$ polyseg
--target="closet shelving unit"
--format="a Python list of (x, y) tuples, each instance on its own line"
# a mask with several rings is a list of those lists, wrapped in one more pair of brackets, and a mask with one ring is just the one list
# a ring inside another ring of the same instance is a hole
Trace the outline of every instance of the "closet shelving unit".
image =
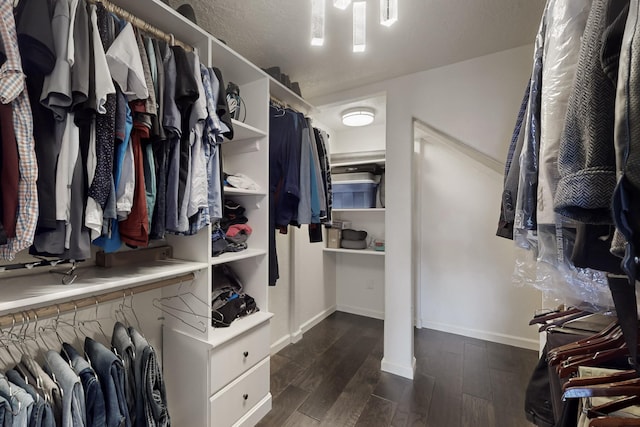
[[(168, 236), (167, 240), (173, 247), (174, 255), (199, 265), (202, 271), (190, 286), (172, 286), (163, 289), (163, 297), (173, 297), (188, 292), (204, 303), (189, 309), (196, 312), (181, 319), (166, 317), (163, 330), (163, 356), (168, 398), (173, 424), (180, 426), (253, 426), (271, 409), (270, 378), (270, 313), (268, 303), (268, 236), (269, 98), (273, 97), (306, 114), (313, 110), (312, 106), (224, 44), (159, 0), (112, 0), (119, 6), (158, 28), (197, 49), (202, 63), (220, 68), (226, 85), (231, 81), (239, 86), (241, 96), (246, 106), (246, 116), (242, 122), (233, 120), (234, 138), (223, 142), (220, 146), (225, 173), (244, 173), (260, 186), (260, 191), (225, 188), (225, 197), (243, 205), (253, 231), (247, 242), (248, 250), (211, 257), (211, 229), (206, 229), (194, 236)], [(232, 322), (228, 328), (213, 328), (210, 323), (210, 304), (213, 286), (212, 270), (219, 264), (228, 264), (240, 277), (245, 291), (255, 299), (260, 311)], [(206, 319), (208, 327), (199, 329), (189, 324)]]
[[(340, 248), (330, 248), (324, 247), (323, 252), (325, 259), (325, 276), (330, 281), (335, 282), (336, 290), (337, 310), (376, 318), (384, 319), (384, 291), (385, 251), (377, 251), (370, 248), (359, 250)], [(367, 231), (370, 238), (385, 239), (385, 208), (377, 207), (373, 208), (340, 208), (332, 210), (332, 219), (351, 221), (351, 228)], [(363, 153), (355, 152), (332, 154), (331, 159), (332, 172), (338, 167), (344, 167), (375, 163), (381, 166), (385, 166), (385, 152), (381, 150), (376, 152)]]

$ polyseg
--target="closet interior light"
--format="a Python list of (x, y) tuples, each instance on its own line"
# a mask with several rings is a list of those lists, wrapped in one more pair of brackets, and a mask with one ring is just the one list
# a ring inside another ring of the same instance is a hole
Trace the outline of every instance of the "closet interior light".
[(351, 4), (351, 0), (334, 0), (333, 3), (336, 8), (344, 10)]
[(364, 52), (366, 45), (366, 1), (357, 1), (353, 3), (353, 52)]
[(342, 113), (342, 123), (346, 126), (356, 127), (361, 126), (365, 126), (373, 123), (375, 117), (375, 113), (373, 109), (366, 107), (358, 107), (351, 109), (347, 110)]
[(321, 46), (324, 44), (325, 24), (325, 0), (311, 0), (311, 46)]
[(398, 19), (398, 0), (380, 0), (380, 24), (388, 27), (394, 24)]

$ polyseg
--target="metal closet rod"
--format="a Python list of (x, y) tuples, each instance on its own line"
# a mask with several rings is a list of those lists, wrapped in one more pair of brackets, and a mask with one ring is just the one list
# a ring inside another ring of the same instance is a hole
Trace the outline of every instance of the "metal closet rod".
[(60, 314), (70, 313), (82, 308), (93, 307), (99, 304), (123, 299), (123, 297), (146, 292), (168, 286), (180, 283), (194, 280), (197, 276), (193, 273), (188, 273), (182, 275), (137, 286), (122, 289), (102, 294), (91, 296), (76, 300), (72, 300), (33, 309), (17, 310), (11, 313), (0, 316), (0, 328), (11, 326), (17, 323), (23, 323), (29, 319), (39, 319), (57, 316)]
[(87, 2), (94, 4), (102, 4), (106, 10), (129, 22), (134, 26), (154, 36), (167, 42), (171, 45), (177, 45), (182, 47), (183, 49), (191, 51), (194, 48), (174, 38), (173, 34), (167, 33), (150, 24), (118, 6), (106, 0), (87, 0)]

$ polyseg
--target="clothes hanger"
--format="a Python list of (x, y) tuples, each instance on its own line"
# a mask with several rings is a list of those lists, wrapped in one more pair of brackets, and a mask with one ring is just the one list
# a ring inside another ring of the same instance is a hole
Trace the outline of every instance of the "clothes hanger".
[[(201, 332), (206, 332), (208, 325), (200, 319), (212, 320), (210, 316), (200, 314), (196, 312), (185, 298), (190, 297), (200, 304), (206, 307), (207, 312), (209, 309), (209, 305), (191, 292), (186, 292), (178, 295), (152, 299), (152, 305), (168, 315), (177, 319), (183, 323)], [(184, 319), (180, 314), (186, 314), (194, 317), (195, 324), (193, 324)], [(178, 306), (174, 304), (179, 304), (183, 307)]]
[(87, 325), (88, 323), (92, 324), (97, 325), (98, 329), (105, 341), (107, 347), (111, 349), (111, 350), (117, 357), (122, 358), (118, 352), (115, 348), (111, 343), (111, 341), (105, 333), (101, 323), (98, 316), (99, 306), (99, 301), (95, 298), (95, 308), (96, 306), (95, 318), (78, 322), (79, 326), (85, 328), (84, 334), (88, 337), (87, 330), (88, 330)]
[(588, 377), (576, 377), (568, 379), (563, 386), (563, 391), (571, 387), (578, 387), (587, 386), (606, 383), (610, 383), (632, 379), (637, 377), (638, 373), (634, 370), (627, 370), (619, 372), (604, 376)]
[(640, 395), (640, 378), (626, 380), (612, 383), (598, 384), (587, 386), (570, 387), (566, 389), (563, 395), (563, 399), (573, 398), (594, 397), (606, 397), (629, 396)]
[(553, 311), (538, 315), (534, 315), (534, 317), (529, 321), (529, 325), (540, 324), (546, 323), (547, 321), (574, 314), (579, 313), (584, 311), (577, 308), (573, 307), (566, 310), (553, 310)]
[(589, 424), (590, 427), (612, 427), (635, 426), (640, 426), (640, 419), (636, 418), (609, 417), (599, 417), (591, 420)]
[(609, 330), (607, 327), (607, 333), (602, 335), (598, 334), (584, 340), (580, 343), (575, 345), (555, 348), (548, 352), (547, 360), (550, 366), (554, 366), (562, 362), (571, 356), (580, 355), (593, 354), (599, 351), (614, 348), (625, 342), (624, 341), (621, 328), (617, 326)]
[(640, 404), (640, 396), (631, 396), (616, 400), (592, 407), (587, 410), (587, 418), (595, 418), (608, 415), (614, 412), (619, 411), (632, 406)]

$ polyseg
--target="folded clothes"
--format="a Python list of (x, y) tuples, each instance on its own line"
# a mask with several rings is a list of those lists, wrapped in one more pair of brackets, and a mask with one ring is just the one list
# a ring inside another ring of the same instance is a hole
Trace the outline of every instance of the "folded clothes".
[(243, 174), (239, 173), (237, 174), (227, 175), (226, 180), (229, 185), (233, 187), (238, 188), (255, 191), (260, 191), (261, 187), (257, 183), (247, 176)]

